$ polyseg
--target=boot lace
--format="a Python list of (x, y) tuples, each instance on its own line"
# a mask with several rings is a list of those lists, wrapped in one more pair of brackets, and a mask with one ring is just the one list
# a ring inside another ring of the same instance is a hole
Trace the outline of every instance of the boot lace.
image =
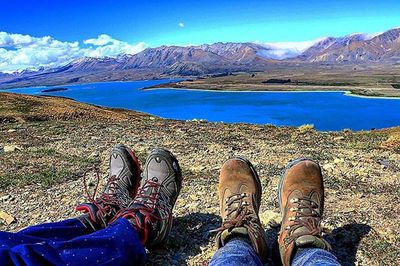
[(240, 193), (229, 196), (226, 200), (226, 206), (225, 211), (227, 211), (227, 219), (223, 223), (221, 227), (209, 232), (217, 232), (227, 230), (231, 230), (238, 227), (243, 227), (247, 229), (249, 237), (252, 240), (257, 237), (258, 230), (259, 224), (259, 219), (257, 215), (253, 209), (249, 207), (250, 205), (248, 202), (243, 200), (247, 197), (251, 197), (251, 195), (246, 193)]
[[(291, 211), (295, 212), (295, 217), (289, 217), (288, 220), (294, 222), (290, 225), (283, 229), (288, 231), (288, 237), (285, 238), (285, 244), (288, 245), (294, 241), (298, 238), (302, 236), (309, 235), (320, 237), (323, 231), (320, 225), (321, 215), (319, 211), (319, 205), (308, 197), (303, 197), (299, 198), (294, 198), (289, 202), (298, 206), (290, 208)], [(304, 226), (307, 230), (295, 233), (295, 231)]]
[[(109, 178), (106, 185), (107, 189), (97, 199), (96, 196), (98, 191), (98, 187), (100, 183), (100, 172), (97, 167), (93, 167), (86, 170), (83, 176), (83, 181), (86, 195), (89, 202), (93, 204), (97, 207), (98, 211), (97, 215), (101, 215), (101, 217), (107, 216), (111, 216), (114, 210), (119, 209), (121, 204), (121, 199), (124, 198), (119, 196), (121, 190), (118, 184), (118, 178), (114, 175)], [(90, 193), (88, 187), (88, 181), (87, 179), (88, 173), (94, 171), (96, 179), (95, 185), (95, 189), (94, 187), (93, 193)]]
[(163, 199), (163, 195), (161, 192), (161, 184), (157, 182), (151, 180), (147, 180), (142, 187), (139, 188), (136, 196), (134, 202), (136, 206), (132, 209), (138, 209), (147, 213), (156, 219), (161, 220), (162, 218), (152, 214), (156, 208), (159, 212), (168, 212), (167, 201)]

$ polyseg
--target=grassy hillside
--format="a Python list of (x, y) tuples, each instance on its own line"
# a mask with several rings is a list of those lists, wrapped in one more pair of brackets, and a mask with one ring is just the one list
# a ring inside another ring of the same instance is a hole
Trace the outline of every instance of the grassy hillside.
[(0, 209), (16, 220), (10, 225), (0, 219), (0, 230), (16, 231), (26, 226), (47, 221), (55, 221), (76, 215), (74, 205), (85, 200), (81, 178), (84, 171), (94, 165), (99, 166), (102, 172), (106, 175), (108, 154), (114, 144), (123, 143), (133, 148), (143, 163), (149, 150), (158, 146), (169, 148), (178, 158), (183, 170), (184, 184), (174, 212), (175, 219), (174, 227), (165, 247), (150, 254), (150, 263), (194, 265), (208, 261), (215, 250), (214, 235), (207, 232), (219, 226), (220, 222), (217, 193), (218, 171), (223, 162), (233, 155), (244, 155), (253, 162), (262, 180), (263, 191), (261, 215), (268, 237), (272, 242), (279, 229), (268, 225), (270, 220), (279, 220), (276, 192), (280, 174), (288, 161), (301, 156), (311, 157), (319, 161), (323, 168), (326, 187), (326, 207), (323, 225), (331, 232), (325, 237), (333, 244), (334, 251), (343, 264), (381, 265), (386, 264), (395, 265), (400, 259), (400, 246), (398, 210), (400, 203), (400, 128), (375, 131), (354, 132), (350, 131), (332, 132), (318, 132), (306, 126), (301, 128), (249, 125), (167, 120), (136, 112), (108, 109), (83, 104), (63, 98), (24, 96), (0, 92), (0, 169)]

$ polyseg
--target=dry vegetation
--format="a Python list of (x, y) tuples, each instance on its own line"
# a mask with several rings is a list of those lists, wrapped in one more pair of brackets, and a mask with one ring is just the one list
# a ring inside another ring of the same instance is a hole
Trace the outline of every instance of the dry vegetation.
[(307, 125), (303, 129), (282, 127), (166, 120), (135, 112), (107, 109), (78, 103), (71, 100), (47, 97), (37, 97), (0, 93), (0, 144), (6, 152), (0, 152), (0, 209), (16, 220), (9, 225), (0, 219), (0, 230), (16, 231), (26, 226), (48, 221), (54, 221), (77, 215), (73, 209), (76, 204), (85, 200), (81, 178), (82, 172), (95, 163), (106, 174), (108, 152), (115, 143), (123, 143), (132, 147), (143, 162), (148, 151), (157, 146), (168, 148), (179, 158), (183, 171), (184, 181), (182, 191), (174, 211), (175, 223), (169, 239), (164, 247), (151, 253), (149, 257), (149, 264), (171, 265), (184, 264), (194, 265), (207, 262), (215, 251), (214, 236), (209, 230), (218, 227), (220, 223), (217, 193), (218, 171), (223, 162), (232, 155), (242, 154), (253, 162), (262, 179), (263, 193), (261, 212), (267, 235), (272, 245), (278, 229), (267, 226), (269, 219), (279, 220), (276, 190), (280, 174), (288, 161), (301, 156), (311, 157), (319, 161), (323, 168), (326, 188), (326, 205), (324, 226), (332, 232), (325, 237), (332, 243), (336, 255), (344, 265), (396, 265), (400, 259), (400, 246), (398, 210), (400, 203), (400, 128), (376, 131), (354, 132), (317, 132)]

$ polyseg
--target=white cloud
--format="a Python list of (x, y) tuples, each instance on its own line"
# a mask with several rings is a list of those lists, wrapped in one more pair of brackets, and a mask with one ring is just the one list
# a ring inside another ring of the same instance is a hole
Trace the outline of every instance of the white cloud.
[(184, 26), (186, 25), (182, 22), (178, 23), (178, 26), (182, 28), (186, 27)]
[(269, 42), (267, 43), (255, 42), (262, 45), (267, 49), (259, 52), (260, 55), (268, 58), (277, 59), (284, 59), (298, 56), (306, 50), (315, 44), (325, 39), (326, 38), (321, 38), (314, 40), (310, 41), (294, 42)]
[(92, 44), (96, 46), (103, 46), (112, 42), (115, 41), (115, 40), (108, 35), (106, 34), (101, 34), (100, 36), (99, 34), (97, 38), (88, 39), (83, 42), (86, 44)]
[(121, 41), (114, 39), (110, 36), (106, 34), (101, 34), (96, 38), (85, 40), (84, 44), (92, 45), (90, 51), (86, 54), (91, 57), (115, 56), (119, 54), (135, 54), (145, 49), (147, 45), (143, 42), (140, 42), (134, 45), (131, 45), (126, 42)]
[(385, 32), (378, 32), (374, 33), (370, 33), (364, 34), (365, 38), (365, 40), (369, 40), (374, 38), (375, 37), (384, 33)]
[(0, 32), (0, 72), (4, 72), (19, 71), (23, 69), (37, 69), (41, 67), (57, 67), (68, 63), (76, 59), (86, 56), (94, 57), (115, 56), (122, 54), (134, 54), (146, 49), (146, 44), (142, 42), (132, 45), (128, 43), (114, 39), (108, 35), (102, 34), (95, 38), (83, 41), (84, 45), (80, 45), (78, 41), (72, 42), (65, 42), (57, 40), (49, 36), (39, 37), (33, 37), (29, 35), (16, 34), (12, 34), (4, 32)]

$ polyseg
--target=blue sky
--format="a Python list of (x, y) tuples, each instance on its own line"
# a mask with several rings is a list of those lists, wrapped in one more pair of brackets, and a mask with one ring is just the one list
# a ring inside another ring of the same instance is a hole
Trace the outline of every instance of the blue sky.
[[(116, 0), (112, 1), (90, 0), (75, 1), (53, 0), (0, 0), (1, 5), (0, 30), (6, 32), (28, 34), (34, 36), (42, 36), (49, 35), (59, 40), (72, 41), (87, 39), (105, 33), (115, 38), (132, 43), (144, 41), (151, 46), (158, 46), (164, 44), (172, 44), (209, 43), (219, 41), (263, 41), (267, 42), (284, 41), (303, 41), (330, 35), (339, 36), (355, 32), (372, 32), (383, 31), (396, 26), (400, 26), (400, 1), (361, 1), (357, 0), (347, 1), (301, 1), (226, 1), (222, 0), (204, 1), (132, 1)], [(178, 23), (183, 23), (185, 27), (179, 27)]]
[[(91, 0), (74, 1), (56, 0), (0, 0), (0, 31), (9, 34), (21, 34), (16, 37), (27, 36), (41, 38), (48, 35), (54, 40), (73, 44), (78, 41), (78, 46), (83, 49), (88, 48), (92, 49), (81, 53), (85, 55), (102, 54), (95, 42), (84, 44), (85, 40), (97, 38), (104, 33), (119, 47), (107, 47), (105, 55), (110, 55), (120, 49), (133, 52), (145, 47), (154, 47), (162, 45), (182, 45), (232, 41), (291, 42), (308, 41), (327, 36), (340, 36), (357, 32), (370, 33), (381, 32), (400, 25), (400, 1), (375, 1), (343, 0), (326, 2), (322, 1), (227, 1), (223, 0), (203, 1), (135, 1), (115, 0), (111, 1)], [(9, 41), (2, 44), (0, 38), (0, 47), (9, 51), (20, 49)], [(8, 60), (13, 59), (14, 54), (8, 53)], [(29, 63), (24, 55), (21, 60)], [(4, 67), (4, 61), (2, 68), (0, 58), (0, 72)]]

